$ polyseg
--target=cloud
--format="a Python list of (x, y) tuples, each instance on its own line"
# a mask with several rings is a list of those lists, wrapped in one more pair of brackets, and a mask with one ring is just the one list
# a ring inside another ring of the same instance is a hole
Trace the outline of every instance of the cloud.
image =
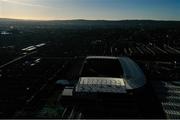
[(0, 2), (2, 2), (14, 4), (25, 6), (36, 7), (50, 8), (50, 7), (43, 5), (33, 3), (27, 2), (29, 0), (0, 0)]

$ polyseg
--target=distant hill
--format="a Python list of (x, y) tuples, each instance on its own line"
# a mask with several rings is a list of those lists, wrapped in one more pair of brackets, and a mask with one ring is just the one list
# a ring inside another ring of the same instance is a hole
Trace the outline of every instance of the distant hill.
[(53, 20), (49, 21), (31, 20), (26, 20), (12, 19), (0, 18), (0, 27), (14, 26), (18, 28), (30, 27), (49, 28), (60, 28), (58, 27), (65, 28), (136, 28), (143, 27), (154, 28), (175, 27), (180, 27), (180, 21), (166, 21), (148, 20), (122, 20), (118, 21), (100, 20)]

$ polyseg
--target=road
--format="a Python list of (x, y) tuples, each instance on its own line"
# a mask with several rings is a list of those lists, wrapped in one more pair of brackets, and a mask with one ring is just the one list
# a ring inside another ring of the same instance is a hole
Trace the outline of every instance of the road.
[(0, 66), (0, 69), (4, 68), (4, 67), (9, 65), (22, 59), (30, 55), (37, 53), (37, 51), (34, 51), (26, 55), (21, 56), (10, 61)]

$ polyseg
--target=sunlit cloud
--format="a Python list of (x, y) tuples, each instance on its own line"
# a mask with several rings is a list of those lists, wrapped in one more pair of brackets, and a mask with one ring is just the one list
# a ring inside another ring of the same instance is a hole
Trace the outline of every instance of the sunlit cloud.
[(7, 0), (0, 0), (3, 2), (9, 1)]
[[(0, 0), (0, 2), (2, 2), (14, 4), (25, 6), (35, 7), (39, 7), (50, 8), (49, 6), (42, 5), (28, 2), (28, 0)], [(30, 1), (31, 0), (29, 0), (29, 1)]]

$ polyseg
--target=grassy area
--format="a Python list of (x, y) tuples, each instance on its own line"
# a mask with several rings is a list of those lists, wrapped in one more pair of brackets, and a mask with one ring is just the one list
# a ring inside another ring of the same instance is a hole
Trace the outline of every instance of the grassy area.
[(64, 109), (58, 100), (59, 97), (61, 97), (61, 92), (63, 91), (59, 90), (55, 90), (53, 94), (49, 97), (45, 105), (38, 111), (37, 112), (34, 117), (37, 118), (61, 118), (62, 114), (64, 110)]

